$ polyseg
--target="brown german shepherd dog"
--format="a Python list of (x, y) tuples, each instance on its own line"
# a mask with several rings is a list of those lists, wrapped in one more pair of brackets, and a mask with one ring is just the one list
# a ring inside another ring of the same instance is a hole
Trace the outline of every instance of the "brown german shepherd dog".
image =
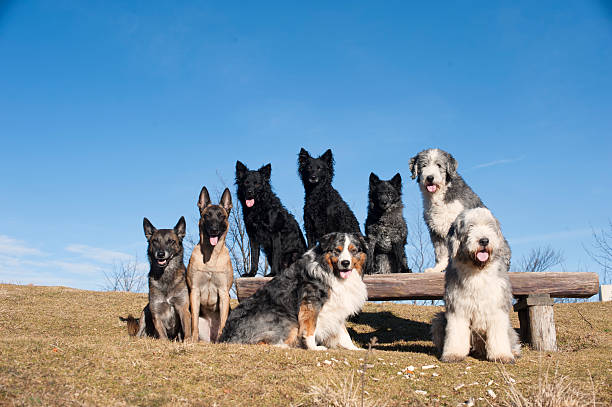
[(187, 270), (187, 282), (190, 288), (191, 321), (192, 341), (197, 343), (198, 339), (208, 342), (216, 342), (220, 336), (228, 317), (230, 306), (230, 297), (229, 292), (233, 282), (233, 271), (228, 250), (225, 243), (229, 227), (229, 217), (232, 206), (230, 190), (226, 188), (222, 195), (219, 205), (213, 205), (206, 187), (202, 187), (197, 205), (200, 211), (199, 230), (200, 238), (199, 243), (193, 250)]

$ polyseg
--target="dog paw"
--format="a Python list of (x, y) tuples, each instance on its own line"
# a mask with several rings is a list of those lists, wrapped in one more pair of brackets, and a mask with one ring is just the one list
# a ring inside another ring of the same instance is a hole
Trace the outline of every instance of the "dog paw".
[(461, 355), (447, 354), (443, 354), (441, 358), (440, 359), (441, 362), (448, 363), (456, 363), (464, 360), (466, 356)]
[(314, 350), (323, 351), (328, 349), (327, 347), (319, 345), (318, 345), (311, 349)]
[(506, 364), (515, 364), (515, 358), (511, 355), (499, 355), (495, 356), (487, 356), (487, 359), (490, 361)]

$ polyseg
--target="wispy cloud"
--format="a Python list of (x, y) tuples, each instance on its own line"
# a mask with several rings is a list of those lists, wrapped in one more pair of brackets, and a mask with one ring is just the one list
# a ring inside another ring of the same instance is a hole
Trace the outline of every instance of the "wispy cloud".
[(0, 235), (0, 254), (3, 254), (11, 256), (41, 256), (45, 254), (43, 252), (35, 248), (29, 246), (24, 242), (10, 237), (5, 235)]
[(136, 262), (137, 269), (144, 275), (148, 269), (148, 264), (139, 262), (136, 257), (120, 251), (99, 248), (83, 244), (71, 244), (58, 253), (46, 253), (33, 247), (26, 242), (4, 235), (0, 235), (0, 282), (15, 282), (25, 284), (62, 285), (80, 288), (95, 289), (103, 286), (106, 273), (126, 262)]
[(553, 240), (560, 240), (578, 237), (588, 235), (592, 233), (592, 229), (588, 228), (580, 228), (582, 229), (577, 229), (562, 231), (553, 232), (544, 234), (539, 234), (507, 238), (511, 244), (523, 244), (537, 242), (545, 242)]
[(106, 264), (113, 264), (119, 261), (125, 261), (134, 258), (134, 256), (121, 252), (94, 247), (82, 244), (72, 244), (65, 247), (66, 251), (78, 254), (83, 258), (92, 260)]
[(477, 169), (490, 167), (498, 165), (507, 164), (523, 160), (526, 156), (519, 156), (521, 157), (506, 159), (501, 159), (485, 163), (479, 164), (471, 168), (472, 169)]

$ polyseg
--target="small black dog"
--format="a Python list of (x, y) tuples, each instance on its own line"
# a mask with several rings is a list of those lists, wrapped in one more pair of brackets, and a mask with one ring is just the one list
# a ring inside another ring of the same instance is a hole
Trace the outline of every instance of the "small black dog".
[(380, 180), (377, 175), (371, 172), (369, 180), (369, 198), (368, 213), (365, 225), (366, 234), (368, 241), (368, 261), (367, 274), (382, 274), (404, 272), (411, 272), (407, 265), (405, 249), (407, 234), (407, 226), (402, 214), (402, 181), (399, 172), (389, 181)]
[[(144, 232), (148, 242), (148, 248), (147, 252), (150, 264), (150, 269), (148, 277), (149, 285), (149, 302), (142, 312), (139, 322), (139, 328), (136, 333), (137, 337), (150, 336), (165, 339), (184, 339), (191, 336), (191, 315), (189, 309), (189, 295), (185, 277), (185, 267), (183, 261), (183, 246), (182, 242), (185, 235), (186, 227), (185, 218), (181, 217), (174, 229), (156, 229), (147, 218), (143, 219)], [(130, 325), (128, 320), (128, 331)]]
[(271, 267), (270, 277), (276, 275), (301, 257), (306, 250), (306, 244), (298, 223), (283, 205), (278, 197), (273, 191), (270, 183), (271, 165), (267, 164), (258, 170), (249, 170), (242, 162), (236, 161), (236, 181), (238, 198), (242, 205), (245, 227), (249, 238), (251, 253), (251, 261), (250, 272), (245, 276), (253, 276), (257, 274), (260, 247), (264, 252)]
[(334, 162), (331, 149), (329, 149), (318, 158), (313, 158), (303, 147), (299, 154), (298, 165), (298, 171), (305, 189), (304, 224), (309, 249), (314, 247), (321, 237), (329, 233), (340, 232), (361, 234), (359, 224), (354, 214), (335, 188), (331, 184), (334, 174)]

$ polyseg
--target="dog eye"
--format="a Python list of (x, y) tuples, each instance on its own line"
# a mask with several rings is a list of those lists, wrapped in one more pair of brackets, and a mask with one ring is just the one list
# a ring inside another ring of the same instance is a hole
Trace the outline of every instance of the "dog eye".
[(436, 164), (438, 168), (440, 168), (441, 170), (442, 166), (442, 165), (438, 163), (439, 164)]
[(167, 244), (169, 245), (173, 245), (175, 242), (175, 240), (171, 239), (169, 240), (168, 240)]

